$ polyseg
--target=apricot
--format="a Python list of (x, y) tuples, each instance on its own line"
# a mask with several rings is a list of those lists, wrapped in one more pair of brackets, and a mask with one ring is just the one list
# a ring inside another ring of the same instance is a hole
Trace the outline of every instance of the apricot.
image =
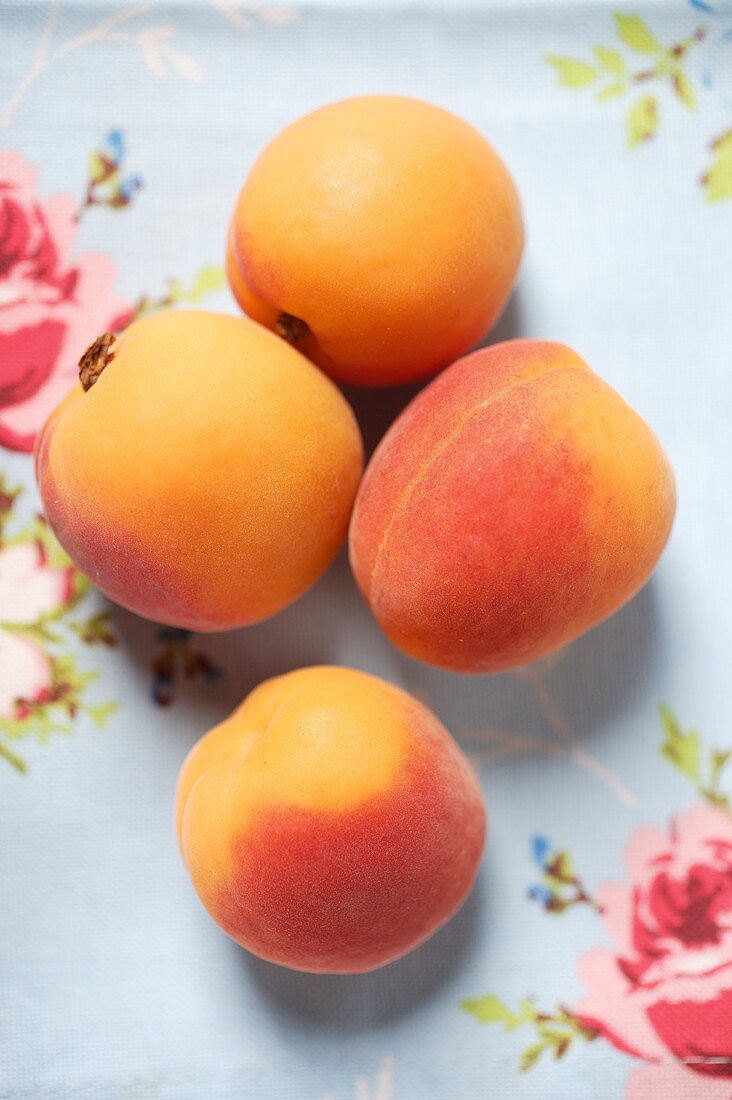
[(470, 125), (444, 109), (413, 99), (382, 94), (344, 100), (321, 108), (290, 125), (265, 148), (253, 166), (236, 203), (229, 236), (228, 269), (232, 289), (244, 312), (292, 342), (337, 381), (375, 387), (403, 383), (432, 375), (474, 346), (496, 321), (511, 292), (524, 243), (520, 202), (509, 172), (489, 143)]
[(312, 585), (332, 560), (343, 540), (362, 467), (362, 444), (352, 411), (336, 387), (299, 352), (249, 320), (213, 312), (162, 312), (134, 322), (121, 336), (101, 338), (81, 361), (86, 391), (80, 385), (49, 419), (37, 445), (37, 475), (46, 517), (74, 563), (111, 599), (146, 618), (199, 631), (223, 630), (256, 622), (274, 614)]
[(346, 668), (314, 666), (270, 679), (256, 688), (227, 720), (196, 743), (181, 769), (177, 791), (177, 829), (183, 857), (200, 900), (225, 932), (254, 955), (291, 968), (315, 972), (352, 973), (375, 969), (410, 951), (448, 920), (470, 891), (484, 842), (485, 813), (478, 783), (457, 745), (432, 713), (409, 695), (379, 678)]
[(411, 402), (386, 434), (368, 466), (355, 504), (350, 531), (350, 557), (357, 583), (382, 629), (400, 650), (432, 665), (463, 672), (500, 672), (535, 660), (566, 644), (613, 613), (639, 590), (651, 573), (669, 536), (675, 509), (674, 475), (652, 430), (575, 352), (560, 344), (531, 340), (515, 340), (480, 350), (454, 364)]

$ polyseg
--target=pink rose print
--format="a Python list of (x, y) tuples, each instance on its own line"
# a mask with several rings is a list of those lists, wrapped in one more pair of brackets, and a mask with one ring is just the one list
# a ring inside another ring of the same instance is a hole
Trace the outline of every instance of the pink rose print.
[[(117, 640), (106, 609), (97, 610), (86, 620), (73, 614), (90, 590), (89, 582), (76, 571), (56, 542), (43, 518), (37, 515), (18, 532), (14, 514), (20, 489), (10, 487), (0, 471), (0, 760), (23, 774), (28, 768), (17, 750), (22, 740), (31, 737), (43, 744), (55, 733), (72, 734), (78, 719), (85, 715), (101, 730), (117, 707), (114, 702), (93, 703), (88, 700), (88, 687), (97, 677), (97, 672), (79, 666), (72, 644), (115, 646)], [(6, 528), (16, 526), (14, 538), (6, 540)]]
[(732, 1100), (732, 1088), (729, 1079), (721, 1078), (717, 1079), (701, 1076), (680, 1065), (667, 1063), (660, 1065), (645, 1065), (633, 1071), (627, 1080), (624, 1100), (652, 1100), (657, 1097), (666, 1100)]
[(130, 305), (113, 291), (115, 268), (110, 258), (88, 252), (71, 260), (78, 225), (76, 205), (70, 194), (56, 194), (42, 201), (36, 195), (36, 170), (16, 151), (4, 151), (0, 153), (0, 445), (17, 450), (31, 452), (36, 433), (75, 380), (78, 360), (85, 347), (106, 329), (117, 328), (130, 312)]
[(655, 1064), (632, 1073), (626, 1100), (655, 1095), (692, 1100), (732, 1100), (732, 816), (713, 805), (702, 804), (676, 818), (668, 835), (655, 827), (636, 830), (625, 856), (632, 882), (603, 888), (596, 894), (603, 920), (617, 947), (591, 951), (581, 959), (578, 972), (591, 991), (574, 1009), (583, 1025), (596, 1029), (619, 1049)]
[(18, 720), (24, 718), (31, 704), (47, 701), (50, 697), (53, 676), (51, 658), (35, 640), (22, 632), (22, 628), (35, 625), (45, 617), (65, 607), (72, 595), (73, 568), (53, 568), (47, 563), (45, 552), (38, 543), (27, 542), (12, 545), (0, 550), (0, 629), (0, 719)]

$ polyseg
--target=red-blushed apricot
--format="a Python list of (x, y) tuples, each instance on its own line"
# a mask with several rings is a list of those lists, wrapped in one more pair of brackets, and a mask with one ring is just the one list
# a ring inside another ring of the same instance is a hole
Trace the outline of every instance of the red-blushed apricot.
[(253, 691), (231, 717), (200, 740), (185, 761), (178, 782), (176, 814), (180, 847), (195, 889), (211, 915), (232, 938), (257, 956), (291, 968), (316, 972), (353, 973), (375, 969), (410, 951), (440, 927), (463, 902), (471, 887), (484, 842), (485, 814), (479, 786), (463, 754), (433, 714), (409, 695), (381, 679), (344, 667), (313, 667), (270, 679)]
[(609, 616), (638, 591), (654, 568), (669, 535), (675, 511), (675, 487), (671, 466), (651, 429), (579, 356), (562, 344), (517, 339), (476, 352), (454, 364), (411, 402), (386, 434), (368, 466), (355, 504), (350, 531), (350, 559), (358, 585), (384, 632), (403, 652), (433, 665), (464, 672), (499, 672), (542, 658)]
[(334, 385), (304, 357), (262, 327), (242, 318), (213, 313), (168, 311), (136, 321), (121, 336), (100, 341), (82, 362), (83, 381), (51, 416), (37, 443), (36, 470), (46, 515), (59, 540), (79, 568), (111, 599), (147, 618), (200, 631), (222, 630), (254, 623), (278, 611), (312, 585), (331, 562), (344, 538), (363, 462), (360, 434), (350, 407)]
[(323, 107), (291, 124), (265, 148), (253, 166), (236, 203), (229, 238), (227, 264), (232, 290), (244, 311), (292, 342), (337, 381), (370, 386), (395, 385), (432, 375), (474, 346), (495, 322), (510, 295), (524, 244), (519, 197), (506, 167), (484, 137), (456, 115), (430, 104), (399, 96), (375, 95), (345, 100)]

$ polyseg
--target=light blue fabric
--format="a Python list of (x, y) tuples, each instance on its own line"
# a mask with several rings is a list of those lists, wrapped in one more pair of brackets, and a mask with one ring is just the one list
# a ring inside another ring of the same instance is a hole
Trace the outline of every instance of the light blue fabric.
[[(0, 759), (0, 1097), (182, 1100), (446, 1100), (613, 1100), (638, 1062), (605, 1040), (575, 1043), (560, 1062), (545, 1056), (525, 1075), (516, 1066), (532, 1035), (478, 1024), (459, 1002), (494, 992), (508, 1005), (533, 996), (539, 1006), (576, 1005), (586, 993), (575, 967), (586, 950), (608, 944), (608, 934), (588, 905), (553, 916), (525, 895), (538, 874), (530, 850), (536, 833), (569, 850), (587, 885), (627, 879), (621, 853), (638, 826), (659, 827), (700, 799), (686, 779), (658, 754), (662, 736), (657, 706), (663, 700), (712, 747), (729, 747), (732, 418), (732, 201), (709, 201), (700, 179), (714, 158), (709, 143), (731, 127), (732, 17), (719, 5), (666, 0), (632, 6), (664, 45), (684, 40), (701, 24), (707, 35), (687, 56), (697, 109), (687, 110), (668, 82), (657, 87), (658, 133), (628, 149), (625, 118), (636, 91), (598, 102), (595, 86), (562, 87), (547, 54), (594, 64), (593, 44), (618, 49), (635, 68), (651, 62), (623, 44), (606, 3), (485, 3), (312, 5), (290, 10), (291, 20), (242, 6), (234, 23), (213, 3), (148, 5), (96, 41), (61, 49), (121, 9), (92, 2), (62, 4), (40, 69), (18, 99), (0, 139), (38, 169), (38, 194), (85, 194), (88, 155), (116, 127), (125, 134), (125, 170), (145, 181), (126, 209), (90, 208), (80, 224), (75, 253), (99, 252), (114, 260), (116, 292), (127, 301), (162, 293), (170, 276), (188, 285), (205, 265), (220, 265), (232, 200), (257, 152), (286, 122), (328, 100), (363, 92), (399, 92), (436, 101), (470, 120), (496, 145), (514, 173), (525, 207), (527, 245), (518, 290), (492, 339), (526, 335), (568, 342), (653, 424), (678, 476), (679, 510), (672, 540), (653, 581), (630, 605), (537, 674), (471, 679), (428, 670), (401, 656), (383, 638), (355, 590), (344, 554), (315, 590), (274, 620), (250, 631), (195, 641), (225, 675), (179, 684), (167, 710), (152, 702), (150, 661), (161, 649), (157, 628), (115, 609), (116, 647), (88, 646), (64, 625), (67, 649), (99, 677), (83, 691), (89, 704), (119, 703), (101, 732), (81, 713), (70, 736), (12, 742), (29, 769), (22, 775)], [(287, 972), (250, 958), (219, 931), (196, 900), (176, 848), (170, 813), (177, 770), (188, 748), (263, 678), (293, 667), (322, 662), (349, 664), (383, 675), (424, 698), (479, 763), (491, 821), (491, 835), (478, 886), (459, 917), (418, 952), (381, 972), (357, 978), (316, 977)], [(48, 4), (1, 3), (0, 112), (29, 72), (49, 15)], [(0, 452), (6, 482), (26, 486), (11, 519), (18, 532), (38, 507), (28, 454)], [(138, 34), (157, 25), (174, 28), (164, 40), (178, 55), (162, 55), (160, 77), (147, 66)], [(399, 406), (389, 393), (354, 398), (374, 435)], [(71, 618), (85, 619), (104, 602), (90, 595)], [(223, 289), (205, 300), (212, 308), (235, 308)], [(717, 1087), (691, 1074), (688, 1088)]]

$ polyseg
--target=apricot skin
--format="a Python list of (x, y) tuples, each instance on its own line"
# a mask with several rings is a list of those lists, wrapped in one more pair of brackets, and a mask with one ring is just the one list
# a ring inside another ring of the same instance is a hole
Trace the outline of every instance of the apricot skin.
[(50, 418), (37, 444), (36, 470), (46, 517), (75, 564), (111, 599), (148, 619), (199, 631), (223, 630), (256, 622), (277, 612), (311, 586), (328, 566), (343, 541), (362, 466), (362, 445), (354, 416), (338, 389), (300, 354), (260, 326), (237, 316), (194, 311), (160, 313), (133, 323), (112, 346), (113, 357), (97, 382), (85, 393), (79, 385)]
[(350, 557), (357, 583), (382, 629), (400, 650), (429, 664), (462, 672), (500, 672), (546, 656), (612, 614), (639, 590), (651, 573), (669, 536), (675, 509), (674, 475), (662, 448), (646, 423), (567, 346), (540, 341), (515, 340), (475, 352), (452, 366), (418, 395), (391, 427), (374, 454), (360, 487), (350, 527)]
[(510, 295), (524, 243), (520, 203), (509, 173), (491, 146), (475, 129), (451, 113), (422, 101), (396, 96), (377, 95), (344, 100), (321, 108), (290, 125), (265, 148), (252, 168), (237, 201), (230, 229), (227, 265), (232, 290), (245, 313), (272, 329), (283, 312), (306, 323), (309, 331), (298, 340), (297, 347), (337, 381), (368, 386), (396, 385), (432, 375), (474, 346), (495, 322)]
[(383, 680), (344, 667), (305, 668), (267, 681), (250, 694), (231, 717), (200, 740), (185, 761), (178, 782), (176, 814), (180, 847), (194, 886), (209, 913), (232, 938), (257, 956), (291, 968), (313, 972), (356, 973), (380, 967), (419, 945), (455, 912), (471, 888), (485, 838), (485, 812), (477, 781), (457, 745), (433, 715), (412, 697)]

